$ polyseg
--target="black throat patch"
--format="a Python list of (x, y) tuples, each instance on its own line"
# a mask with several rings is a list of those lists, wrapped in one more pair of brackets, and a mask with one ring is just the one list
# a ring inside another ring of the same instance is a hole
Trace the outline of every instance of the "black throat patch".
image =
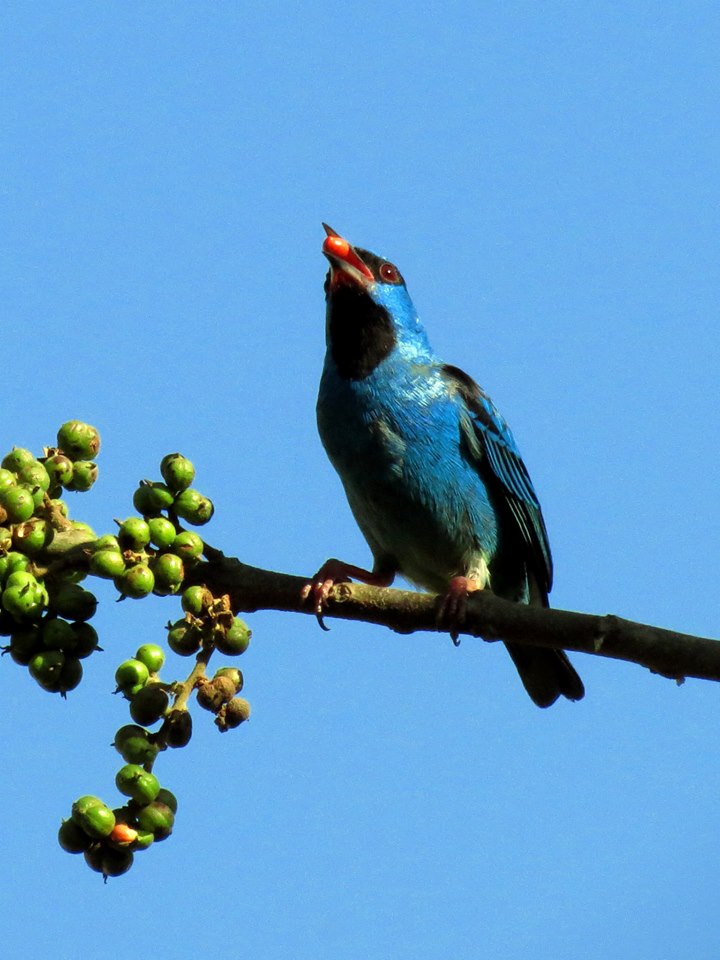
[(328, 326), (331, 355), (341, 376), (346, 379), (361, 380), (368, 376), (392, 351), (396, 342), (392, 321), (386, 309), (376, 304), (364, 291), (349, 286), (340, 288), (329, 295), (328, 310)]

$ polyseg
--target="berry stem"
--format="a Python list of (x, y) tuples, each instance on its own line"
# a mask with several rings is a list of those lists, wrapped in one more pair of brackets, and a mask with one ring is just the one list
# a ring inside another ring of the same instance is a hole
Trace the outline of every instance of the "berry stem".
[(185, 709), (188, 700), (199, 678), (206, 676), (206, 667), (214, 651), (214, 647), (203, 648), (197, 655), (195, 665), (185, 681), (179, 684), (179, 689), (175, 697), (172, 709)]

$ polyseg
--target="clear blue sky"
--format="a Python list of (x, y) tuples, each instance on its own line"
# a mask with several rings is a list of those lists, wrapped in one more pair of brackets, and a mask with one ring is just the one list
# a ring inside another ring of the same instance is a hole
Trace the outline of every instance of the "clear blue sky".
[[(16, 3), (5, 9), (0, 43), (1, 259), (5, 415), (1, 443), (41, 448), (68, 417), (88, 418), (102, 431), (101, 481), (70, 507), (102, 533), (130, 511), (131, 492), (167, 452), (180, 449), (197, 462), (199, 484), (217, 503), (207, 540), (253, 564), (309, 575), (331, 554), (364, 565), (369, 555), (315, 434), (314, 402), (323, 352), (322, 221), (399, 264), (438, 353), (479, 379), (510, 421), (541, 496), (556, 561), (555, 606), (623, 616), (708, 636), (718, 635), (718, 203), (720, 14), (714, 2), (293, 4), (267, 3)], [(176, 833), (108, 886), (54, 843), (57, 824), (76, 796), (94, 791), (113, 800), (117, 755), (107, 746), (128, 713), (110, 693), (115, 666), (178, 614), (175, 600), (114, 604), (112, 590), (101, 587), (97, 623), (106, 652), (89, 660), (87, 678), (66, 703), (41, 692), (7, 657), (0, 664), (3, 705), (3, 948), (28, 960), (241, 954), (269, 960), (445, 960), (450, 957), (716, 960), (720, 948), (718, 687), (694, 680), (680, 687), (636, 667), (576, 655), (588, 697), (541, 712), (531, 705), (500, 646), (433, 636), (399, 637), (374, 627), (338, 622), (323, 634), (310, 617), (253, 615), (254, 642), (243, 662), (253, 722), (222, 738), (203, 714), (190, 747), (162, 758), (156, 769), (181, 800)]]

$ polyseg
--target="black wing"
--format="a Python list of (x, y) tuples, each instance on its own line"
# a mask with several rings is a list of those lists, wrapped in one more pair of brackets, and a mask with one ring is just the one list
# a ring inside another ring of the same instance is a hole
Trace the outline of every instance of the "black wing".
[(487, 462), (498, 482), (505, 500), (527, 550), (527, 560), (540, 588), (546, 596), (552, 588), (553, 569), (548, 537), (539, 501), (510, 429), (489, 398), (474, 380), (457, 367), (445, 365), (440, 369), (443, 376), (462, 399), (468, 415), (460, 425), (471, 456), (478, 466)]

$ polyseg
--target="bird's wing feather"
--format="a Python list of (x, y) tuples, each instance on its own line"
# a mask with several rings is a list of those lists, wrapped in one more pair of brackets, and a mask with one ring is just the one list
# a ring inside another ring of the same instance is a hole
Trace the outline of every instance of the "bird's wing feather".
[(510, 429), (491, 401), (474, 380), (457, 367), (444, 365), (440, 372), (449, 385), (460, 397), (467, 415), (461, 418), (461, 430), (471, 458), (478, 470), (486, 462), (495, 478), (527, 550), (528, 563), (543, 593), (549, 593), (552, 585), (552, 561), (546, 528), (537, 496)]

